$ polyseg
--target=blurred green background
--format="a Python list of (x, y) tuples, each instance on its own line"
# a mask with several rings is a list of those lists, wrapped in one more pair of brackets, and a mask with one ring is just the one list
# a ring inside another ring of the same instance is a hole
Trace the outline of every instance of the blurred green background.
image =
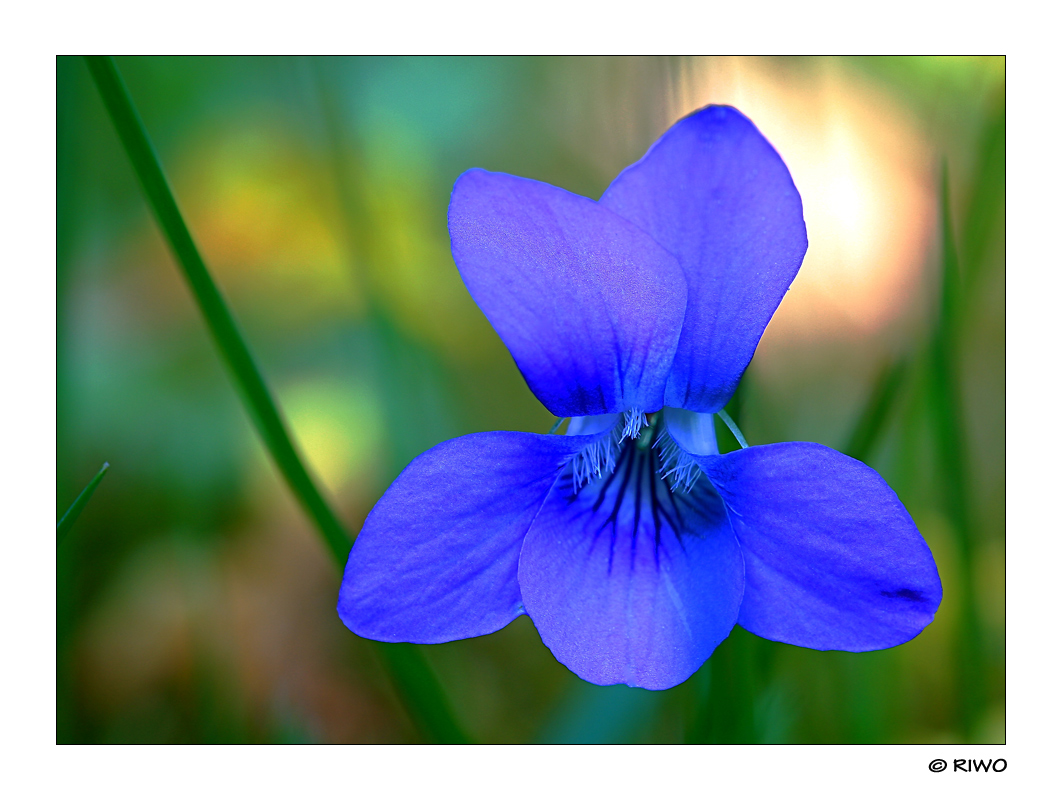
[[(793, 59), (283, 58), (118, 58), (122, 72), (203, 255), (242, 327), (314, 473), (354, 533), (381, 492), (411, 458), (445, 438), (499, 428), (545, 432), (554, 420), (531, 395), (501, 342), (466, 293), (450, 257), (445, 215), (453, 180), (474, 165), (535, 178), (595, 198), (675, 120), (707, 102), (731, 103), (752, 118), (787, 161), (804, 201), (810, 246), (804, 268), (771, 323), (731, 409), (752, 444), (807, 439), (844, 450), (878, 468), (906, 504), (936, 556), (946, 595), (936, 619), (916, 640), (892, 650), (865, 654), (811, 651), (761, 640), (738, 628), (691, 680), (665, 693), (585, 684), (554, 660), (525, 616), (493, 636), (422, 648), (467, 733), (482, 742), (1004, 742), (1004, 62), (1002, 58)], [(337, 569), (260, 445), (156, 225), (83, 61), (57, 59), (57, 519), (106, 460), (112, 467), (57, 555), (57, 740), (61, 742), (417, 742), (423, 737), (399, 701), (375, 650), (343, 627), (336, 615)]]

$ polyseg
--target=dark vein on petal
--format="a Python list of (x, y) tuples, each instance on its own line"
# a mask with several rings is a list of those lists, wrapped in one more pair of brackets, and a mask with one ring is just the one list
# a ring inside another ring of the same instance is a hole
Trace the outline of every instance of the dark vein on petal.
[(650, 475), (651, 507), (654, 524), (654, 551), (655, 563), (659, 571), (660, 564), (659, 551), (661, 540), (661, 511), (657, 494), (657, 486), (660, 480), (658, 472), (659, 467), (656, 449), (650, 448)]
[(636, 477), (634, 505), (634, 523), (632, 529), (631, 554), (631, 569), (634, 570), (634, 566), (637, 547), (638, 532), (641, 516), (641, 507), (642, 487), (645, 468), (649, 463), (645, 453), (641, 452), (638, 455), (639, 464)]
[(625, 496), (630, 480), (634, 464), (634, 458), (629, 458), (622, 483), (618, 491), (612, 512), (602, 526), (612, 523), (612, 532), (610, 546), (610, 554), (607, 574), (611, 574), (611, 570), (616, 539), (618, 535), (617, 527), (619, 512)]

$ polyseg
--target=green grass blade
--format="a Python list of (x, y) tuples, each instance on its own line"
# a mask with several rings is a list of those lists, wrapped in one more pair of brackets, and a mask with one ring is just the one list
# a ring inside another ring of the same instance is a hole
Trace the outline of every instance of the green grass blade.
[(421, 732), (429, 734), (433, 740), (441, 743), (464, 744), (472, 741), (457, 723), (442, 687), (420, 648), (410, 643), (394, 643), (374, 642), (378, 656), (385, 665), (403, 704), (415, 725)]
[[(147, 197), (150, 206), (184, 274), (216, 344), (232, 376), (252, 421), (286, 482), (315, 525), (341, 570), (352, 544), (349, 535), (312, 480), (295, 449), (281, 414), (194, 242), (182, 216), (145, 129), (111, 57), (86, 57), (86, 62), (121, 141)], [(376, 644), (403, 701), (419, 705), (408, 710), (427, 738), (443, 742), (467, 742), (453, 718), (435, 675), (416, 646)]]
[(345, 562), (351, 541), (343, 526), (323, 498), (296, 452), (276, 405), (226, 304), (208, 271), (180, 212), (149, 138), (113, 60), (109, 57), (86, 57), (87, 64), (157, 220), (193, 293), (216, 344), (233, 376), (248, 412), (263, 441), (292, 491), (316, 524), (330, 551), (341, 565)]
[(961, 288), (957, 248), (952, 226), (947, 167), (943, 164), (940, 193), (940, 214), (942, 230), (942, 284), (938, 322), (931, 341), (927, 390), (941, 476), (945, 510), (955, 531), (958, 548), (957, 590), (960, 606), (960, 622), (956, 653), (960, 720), (965, 738), (970, 739), (984, 706), (984, 664), (973, 580), (973, 529), (971, 515), (968, 471), (968, 449), (963, 427), (963, 412), (958, 372), (958, 350), (956, 346)]
[[(838, 670), (839, 689), (843, 692), (845, 716), (848, 729), (848, 742), (873, 743), (888, 741), (886, 716), (881, 700), (887, 696), (886, 675), (880, 657), (869, 654), (839, 654), (839, 659), (831, 663), (831, 667)], [(884, 362), (863, 408), (842, 452), (866, 464), (881, 440), (891, 416), (895, 410), (900, 392), (909, 373), (909, 364), (903, 357)]]
[(551, 435), (555, 434), (561, 426), (568, 418), (562, 417), (558, 417), (547, 433)]
[(942, 230), (942, 282), (938, 323), (931, 342), (930, 360), (931, 372), (929, 386), (942, 470), (945, 474), (945, 501), (948, 513), (957, 527), (963, 551), (969, 551), (970, 522), (969, 518), (966, 468), (967, 464), (967, 450), (962, 428), (962, 413), (957, 368), (956, 338), (961, 287), (956, 243), (952, 227), (947, 168), (942, 167), (940, 211)]
[(62, 542), (73, 526), (95, 491), (109, 467), (109, 463), (105, 462), (99, 471), (78, 496), (57, 524), (57, 544)]
[(854, 427), (843, 452), (856, 459), (866, 462), (871, 455), (880, 440), (895, 404), (907, 372), (907, 362), (901, 359), (884, 364), (877, 378), (869, 398)]
[(997, 229), (1004, 207), (1005, 194), (1006, 138), (1005, 97), (1002, 89), (994, 99), (994, 107), (983, 132), (969, 204), (964, 217), (959, 252), (965, 273), (967, 296), (985, 272), (985, 260), (992, 236)]
[(691, 743), (732, 744), (756, 744), (760, 739), (755, 719), (758, 677), (756, 653), (765, 642), (736, 625), (729, 636), (716, 649), (707, 664), (709, 672), (709, 686), (707, 695), (697, 714), (685, 734), (685, 741)]

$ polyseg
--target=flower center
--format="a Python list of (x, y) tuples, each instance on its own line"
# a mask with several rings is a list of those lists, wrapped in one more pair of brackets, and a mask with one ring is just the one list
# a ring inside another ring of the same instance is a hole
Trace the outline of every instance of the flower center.
[[(647, 415), (639, 409), (630, 409), (618, 421), (610, 432), (584, 448), (570, 460), (570, 468), (573, 493), (579, 493), (583, 487), (593, 482), (606, 481), (604, 491), (620, 472), (634, 470), (639, 477), (644, 473), (650, 476), (655, 492), (657, 483), (669, 492), (689, 492), (702, 474), (701, 469), (689, 454), (677, 445), (665, 426), (663, 413), (657, 412)], [(636, 485), (641, 488), (643, 482), (637, 478)]]
[(609, 550), (608, 570), (612, 573), (615, 559), (627, 560), (633, 570), (637, 555), (652, 553), (654, 562), (660, 569), (662, 554), (675, 554), (672, 543), (685, 553), (687, 538), (702, 536), (726, 522), (726, 514), (722, 499), (691, 457), (675, 443), (668, 431), (662, 413), (647, 415), (646, 420), (638, 429), (628, 425), (631, 418), (618, 420), (614, 427), (570, 462), (555, 491), (561, 493), (572, 521), (583, 521), (584, 531), (593, 537), (592, 549), (603, 536)]

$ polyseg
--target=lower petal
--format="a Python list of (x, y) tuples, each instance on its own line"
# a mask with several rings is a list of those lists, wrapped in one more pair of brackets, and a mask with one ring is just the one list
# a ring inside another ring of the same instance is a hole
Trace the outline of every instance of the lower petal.
[(435, 643), (487, 634), (502, 628), (523, 612), (517, 578), (517, 565), (523, 537), (565, 461), (593, 438), (552, 436), (511, 432), (492, 432), (469, 435), (442, 443), (416, 458), (398, 477), (370, 513), (348, 559), (340, 591), (338, 613), (348, 628), (362, 637), (391, 642)]
[(902, 503), (877, 472), (862, 463), (829, 448), (811, 443), (783, 443), (749, 448), (718, 457), (698, 457), (698, 461), (723, 498), (744, 554), (746, 586), (738, 623), (751, 632), (768, 639), (821, 650), (867, 651), (891, 647), (910, 640), (932, 621), (943, 594), (933, 556)]
[(631, 444), (625, 449), (613, 474), (586, 485), (576, 494), (564, 475), (551, 491), (524, 540), (518, 576), (526, 610), (555, 657), (583, 679), (601, 685), (624, 683), (648, 689), (666, 689), (682, 682), (698, 669), (735, 625), (743, 586), (742, 557), (719, 498), (705, 480), (688, 493), (671, 493), (657, 475), (654, 455)]

